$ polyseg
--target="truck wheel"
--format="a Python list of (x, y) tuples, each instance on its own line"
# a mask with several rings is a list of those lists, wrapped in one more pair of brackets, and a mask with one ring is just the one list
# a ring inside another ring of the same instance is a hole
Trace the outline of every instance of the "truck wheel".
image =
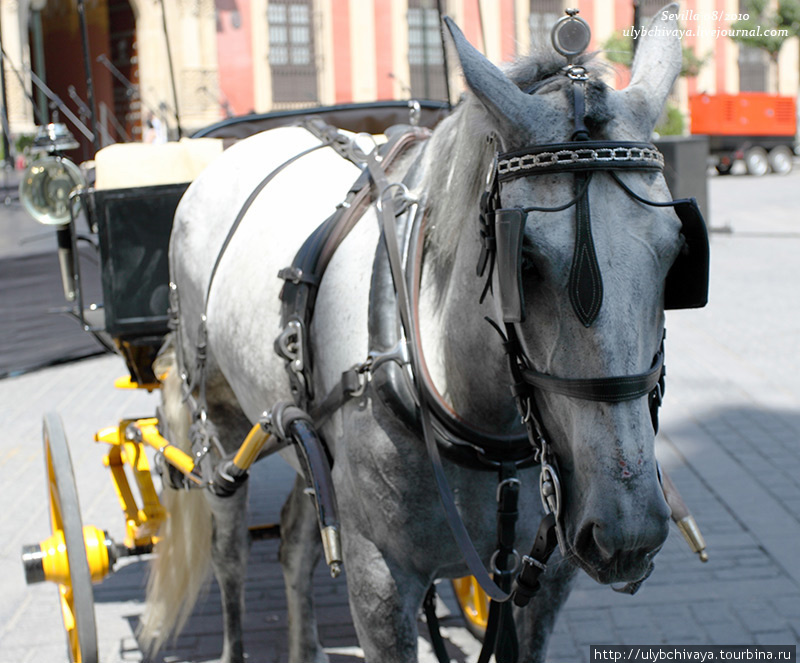
[(745, 152), (744, 160), (746, 165), (747, 171), (750, 175), (757, 176), (764, 176), (769, 170), (769, 162), (767, 152), (761, 147), (752, 147)]
[(770, 150), (768, 157), (769, 165), (774, 173), (782, 175), (788, 174), (792, 170), (793, 164), (793, 155), (791, 151), (787, 146), (781, 145)]

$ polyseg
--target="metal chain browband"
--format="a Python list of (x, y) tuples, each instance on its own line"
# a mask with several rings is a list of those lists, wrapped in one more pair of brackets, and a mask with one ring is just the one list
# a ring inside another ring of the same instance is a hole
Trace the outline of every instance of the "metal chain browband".
[(628, 169), (661, 171), (664, 167), (664, 158), (660, 151), (652, 144), (648, 143), (617, 141), (582, 141), (576, 146), (576, 142), (541, 145), (499, 155), (496, 168), (498, 180), (504, 182), (514, 178), (546, 173), (619, 169)]

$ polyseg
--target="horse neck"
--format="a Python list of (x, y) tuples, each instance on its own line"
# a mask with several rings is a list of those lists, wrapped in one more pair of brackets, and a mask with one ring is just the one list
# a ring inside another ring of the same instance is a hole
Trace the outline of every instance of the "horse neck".
[(508, 390), (509, 381), (508, 366), (499, 335), (484, 317), (496, 318), (495, 308), (491, 295), (481, 305), (480, 300), (485, 281), (474, 273), (480, 249), (478, 235), (478, 202), (481, 191), (468, 171), (480, 168), (483, 180), (483, 154), (474, 161), (466, 160), (468, 152), (456, 137), (462, 128), (457, 127), (439, 143), (433, 139), (428, 147), (428, 172), (434, 174), (428, 188), (429, 203), (428, 242), (423, 267), (420, 297), (420, 326), (423, 348), (431, 376), (438, 390), (460, 416), (469, 421), (500, 432), (511, 430), (518, 416)]

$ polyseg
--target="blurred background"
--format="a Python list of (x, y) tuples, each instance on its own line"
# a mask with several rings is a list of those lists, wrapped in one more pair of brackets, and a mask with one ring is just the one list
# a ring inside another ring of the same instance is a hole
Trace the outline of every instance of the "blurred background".
[[(0, 70), (8, 157), (20, 160), (38, 125), (47, 124), (56, 112), (82, 144), (73, 161), (90, 159), (95, 149), (113, 142), (174, 140), (228, 116), (314, 106), (392, 99), (457, 99), (461, 84), (459, 72), (443, 55), (439, 14), (452, 15), (472, 43), (498, 64), (528, 53), (532, 45), (549, 43), (550, 29), (567, 7), (576, 6), (594, 31), (589, 50), (599, 50), (616, 67), (609, 83), (618, 88), (626, 85), (633, 42), (631, 27), (646, 25), (663, 6), (662, 0), (17, 0), (1, 0), (0, 15), (4, 67)], [(685, 134), (691, 132), (690, 98), (701, 93), (714, 95), (756, 91), (795, 97), (798, 91), (800, 4), (795, 0), (688, 0), (680, 4), (684, 67), (658, 133)], [(95, 106), (98, 140), (93, 145), (91, 108)], [(733, 38), (725, 34), (733, 28), (745, 33)], [(91, 74), (93, 90), (87, 89), (87, 73)]]

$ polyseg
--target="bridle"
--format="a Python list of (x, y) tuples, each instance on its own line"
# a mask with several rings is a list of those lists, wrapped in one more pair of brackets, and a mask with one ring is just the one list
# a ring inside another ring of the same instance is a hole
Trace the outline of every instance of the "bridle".
[[(639, 374), (590, 378), (560, 377), (537, 371), (522, 347), (520, 325), (526, 318), (522, 282), (522, 249), (527, 215), (531, 212), (559, 212), (575, 207), (575, 243), (569, 279), (569, 296), (574, 312), (584, 326), (590, 327), (599, 315), (603, 298), (603, 285), (592, 236), (589, 189), (592, 176), (598, 172), (608, 173), (627, 195), (642, 205), (674, 207), (682, 225), (686, 250), (670, 270), (665, 287), (665, 308), (691, 308), (706, 305), (708, 283), (708, 242), (704, 222), (694, 199), (659, 202), (649, 200), (637, 194), (620, 179), (619, 171), (663, 172), (665, 160), (654, 144), (642, 142), (591, 140), (584, 122), (586, 71), (581, 65), (569, 64), (561, 71), (571, 81), (575, 127), (569, 142), (536, 145), (495, 155), (480, 203), (479, 224), (481, 247), (476, 273), (486, 279), (482, 300), (490, 290), (499, 302), (503, 325), (493, 324), (502, 338), (508, 359), (513, 392), (531, 444), (537, 451), (542, 466), (540, 492), (545, 513), (553, 516), (552, 524), (563, 555), (567, 552), (563, 534), (562, 498), (556, 460), (536, 399), (536, 392), (547, 392), (594, 402), (619, 403), (647, 397), (654, 432), (658, 430), (658, 412), (665, 388), (664, 341), (662, 337), (649, 369)], [(502, 207), (502, 186), (516, 179), (570, 172), (574, 179), (574, 197), (565, 204), (556, 206)], [(529, 556), (525, 559), (537, 576), (542, 572)], [(543, 564), (549, 552), (543, 548), (536, 563)], [(551, 536), (549, 550), (555, 547)]]
[[(506, 602), (513, 596), (516, 605), (525, 606), (536, 591), (547, 560), (557, 544), (567, 554), (563, 531), (563, 506), (557, 462), (536, 400), (536, 391), (555, 393), (576, 399), (615, 404), (647, 397), (654, 431), (658, 432), (658, 413), (664, 390), (664, 341), (663, 336), (648, 370), (632, 375), (575, 378), (555, 376), (537, 371), (523, 349), (519, 327), (525, 318), (522, 278), (522, 250), (527, 215), (531, 212), (555, 212), (575, 208), (575, 243), (569, 279), (569, 296), (574, 312), (585, 327), (591, 327), (600, 312), (603, 298), (603, 284), (592, 235), (589, 193), (591, 179), (598, 171), (608, 173), (630, 198), (643, 205), (674, 208), (681, 223), (685, 249), (670, 269), (665, 286), (665, 308), (694, 308), (706, 305), (708, 285), (708, 240), (704, 221), (694, 198), (661, 202), (646, 199), (629, 188), (619, 177), (619, 171), (663, 172), (665, 159), (653, 144), (643, 142), (592, 140), (585, 124), (585, 108), (587, 73), (583, 66), (571, 63), (571, 55), (562, 72), (571, 82), (575, 126), (568, 142), (536, 145), (495, 155), (480, 202), (479, 225), (481, 248), (476, 273), (487, 280), (480, 301), (491, 291), (499, 301), (503, 326), (489, 320), (501, 337), (508, 359), (512, 390), (530, 442), (541, 466), (540, 494), (545, 514), (530, 555), (520, 558), (506, 540), (513, 539), (514, 524), (498, 531), (498, 549), (492, 559), (492, 569), (498, 582), (490, 579), (464, 529), (447, 486), (435, 444), (425, 434), (427, 446), (448, 520), (471, 572), (492, 601), (487, 632), (502, 630), (511, 618)], [(560, 206), (502, 207), (502, 186), (513, 180), (557, 173), (573, 174), (575, 198)], [(515, 509), (517, 489), (504, 491), (516, 480), (513, 471), (501, 472), (498, 490), (498, 523), (504, 510), (510, 513)], [(488, 660), (495, 644), (486, 642), (480, 661)], [(624, 591), (635, 593), (644, 578), (625, 587)], [(577, 20), (571, 12), (565, 20)], [(544, 80), (528, 93), (535, 93)], [(516, 574), (513, 591), (510, 582)]]

